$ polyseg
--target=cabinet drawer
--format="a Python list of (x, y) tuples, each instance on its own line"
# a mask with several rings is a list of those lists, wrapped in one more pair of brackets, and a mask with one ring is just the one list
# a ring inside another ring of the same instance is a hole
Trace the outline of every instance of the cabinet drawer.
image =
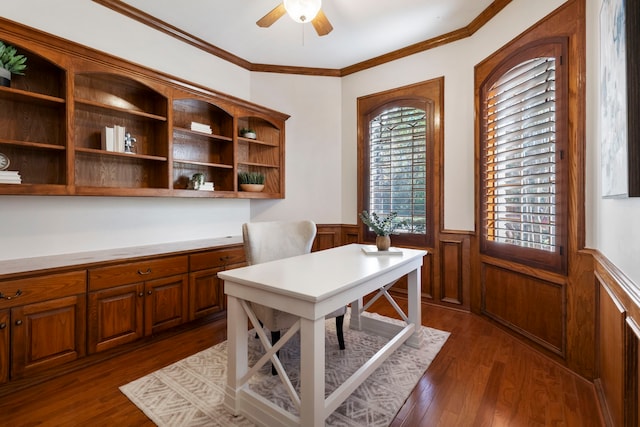
[(89, 289), (93, 291), (121, 285), (145, 281), (163, 277), (186, 273), (188, 269), (188, 255), (160, 259), (156, 259), (127, 263), (106, 267), (97, 268), (89, 270)]
[(245, 259), (244, 249), (241, 245), (237, 247), (203, 252), (190, 255), (190, 271), (195, 271), (218, 267), (225, 267), (232, 264), (244, 263)]
[(51, 299), (79, 294), (86, 292), (86, 270), (81, 270), (67, 273), (53, 274), (21, 279), (4, 281), (0, 281), (0, 292), (3, 296), (0, 299), (0, 309), (8, 308), (31, 303), (43, 301)]

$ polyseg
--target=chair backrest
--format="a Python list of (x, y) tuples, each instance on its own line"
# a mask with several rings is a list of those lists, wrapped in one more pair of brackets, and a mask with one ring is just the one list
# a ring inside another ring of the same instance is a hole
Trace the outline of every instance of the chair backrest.
[(261, 263), (308, 253), (310, 252), (317, 230), (314, 221), (304, 220), (302, 221), (278, 221), (245, 223), (242, 228), (246, 260), (249, 265)]

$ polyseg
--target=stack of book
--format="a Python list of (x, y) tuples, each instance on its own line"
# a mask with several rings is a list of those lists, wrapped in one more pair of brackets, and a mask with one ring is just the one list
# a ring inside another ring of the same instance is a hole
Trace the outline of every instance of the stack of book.
[(206, 182), (206, 181), (197, 189), (200, 191), (214, 191), (214, 183), (212, 182)]
[(196, 122), (191, 122), (191, 130), (194, 131), (210, 134), (212, 134), (212, 130), (210, 126), (209, 125)]
[(102, 149), (108, 151), (121, 152), (125, 152), (125, 127), (116, 125), (112, 127), (107, 126), (103, 128), (101, 136)]
[(0, 184), (21, 184), (21, 177), (18, 171), (0, 171)]

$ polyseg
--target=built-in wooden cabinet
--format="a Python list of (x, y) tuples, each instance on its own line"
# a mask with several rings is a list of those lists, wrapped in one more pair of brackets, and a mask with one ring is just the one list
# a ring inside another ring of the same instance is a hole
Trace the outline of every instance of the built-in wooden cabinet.
[[(284, 198), (284, 125), (287, 115), (180, 80), (40, 32), (0, 18), (0, 40), (15, 46), (28, 60), (25, 76), (14, 76), (10, 88), (0, 87), (0, 151), (9, 157), (11, 164), (9, 170), (20, 172), (23, 184), (0, 184), (0, 194), (66, 194), (71, 195), (275, 198)], [(103, 128), (121, 126), (136, 140), (131, 151), (105, 149), (102, 141)], [(237, 174), (241, 171), (258, 171), (266, 175), (266, 184), (263, 193), (239, 192)], [(214, 183), (215, 191), (193, 190), (189, 184), (194, 174), (204, 174), (206, 180)], [(250, 126), (258, 134), (255, 140), (239, 137), (239, 129)], [(192, 123), (206, 126), (206, 132), (194, 130)]]
[(3, 194), (30, 193), (61, 194), (65, 192), (67, 181), (67, 133), (66, 118), (67, 104), (66, 73), (61, 67), (26, 49), (20, 49), (29, 59), (29, 76), (13, 76), (11, 87), (0, 87), (0, 151), (9, 157), (11, 162), (10, 170), (19, 170), (23, 183), (19, 186), (1, 185)]
[(223, 311), (226, 307), (224, 294), (223, 281), (218, 278), (217, 274), (218, 272), (239, 267), (245, 265), (245, 256), (243, 247), (239, 247), (201, 252), (190, 256), (189, 298), (189, 319), (192, 320)]
[[(283, 137), (283, 129), (265, 117), (247, 116), (239, 118), (238, 129), (250, 129), (255, 131), (256, 135), (255, 140), (238, 136), (238, 172), (258, 172), (265, 175), (265, 188), (263, 192), (258, 194), (264, 197), (276, 197), (284, 192), (284, 150), (282, 145)], [(255, 197), (255, 193), (242, 193), (241, 196), (249, 195)]]
[[(205, 100), (199, 99), (186, 98), (173, 100), (173, 189), (188, 189), (191, 177), (198, 172), (204, 174), (205, 180), (214, 182), (216, 192), (232, 193), (235, 191), (236, 173), (234, 158), (234, 120), (233, 115), (219, 107)], [(210, 127), (211, 133), (199, 131), (190, 129), (192, 122)]]
[[(75, 185), (78, 192), (99, 192), (104, 189), (109, 189), (117, 195), (119, 188), (151, 189), (168, 189), (167, 98), (141, 83), (125, 76), (105, 73), (79, 73), (74, 76), (74, 113)], [(106, 151), (102, 145), (102, 132), (105, 127), (113, 127), (117, 125), (124, 128), (136, 141), (131, 152)]]
[(0, 356), (0, 382), (18, 379), (76, 360), (85, 355), (86, 321), (86, 274), (83, 270), (66, 273), (46, 275), (14, 280), (0, 281)]
[(147, 260), (89, 269), (89, 287), (88, 352), (95, 353), (118, 346), (181, 324), (188, 320), (188, 255)]
[(9, 310), (0, 310), (0, 384), (2, 384), (9, 380), (10, 356), (10, 315)]

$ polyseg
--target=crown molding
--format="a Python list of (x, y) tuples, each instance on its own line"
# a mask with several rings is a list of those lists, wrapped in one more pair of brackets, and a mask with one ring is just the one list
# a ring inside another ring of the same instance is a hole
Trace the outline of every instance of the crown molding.
[(337, 69), (261, 64), (254, 64), (238, 56), (226, 51), (172, 25), (129, 5), (120, 0), (91, 0), (99, 4), (186, 43), (249, 71), (335, 77), (341, 77), (371, 68), (471, 36), (509, 4), (512, 0), (495, 0), (470, 23), (466, 26), (445, 34), (351, 65), (341, 69)]

